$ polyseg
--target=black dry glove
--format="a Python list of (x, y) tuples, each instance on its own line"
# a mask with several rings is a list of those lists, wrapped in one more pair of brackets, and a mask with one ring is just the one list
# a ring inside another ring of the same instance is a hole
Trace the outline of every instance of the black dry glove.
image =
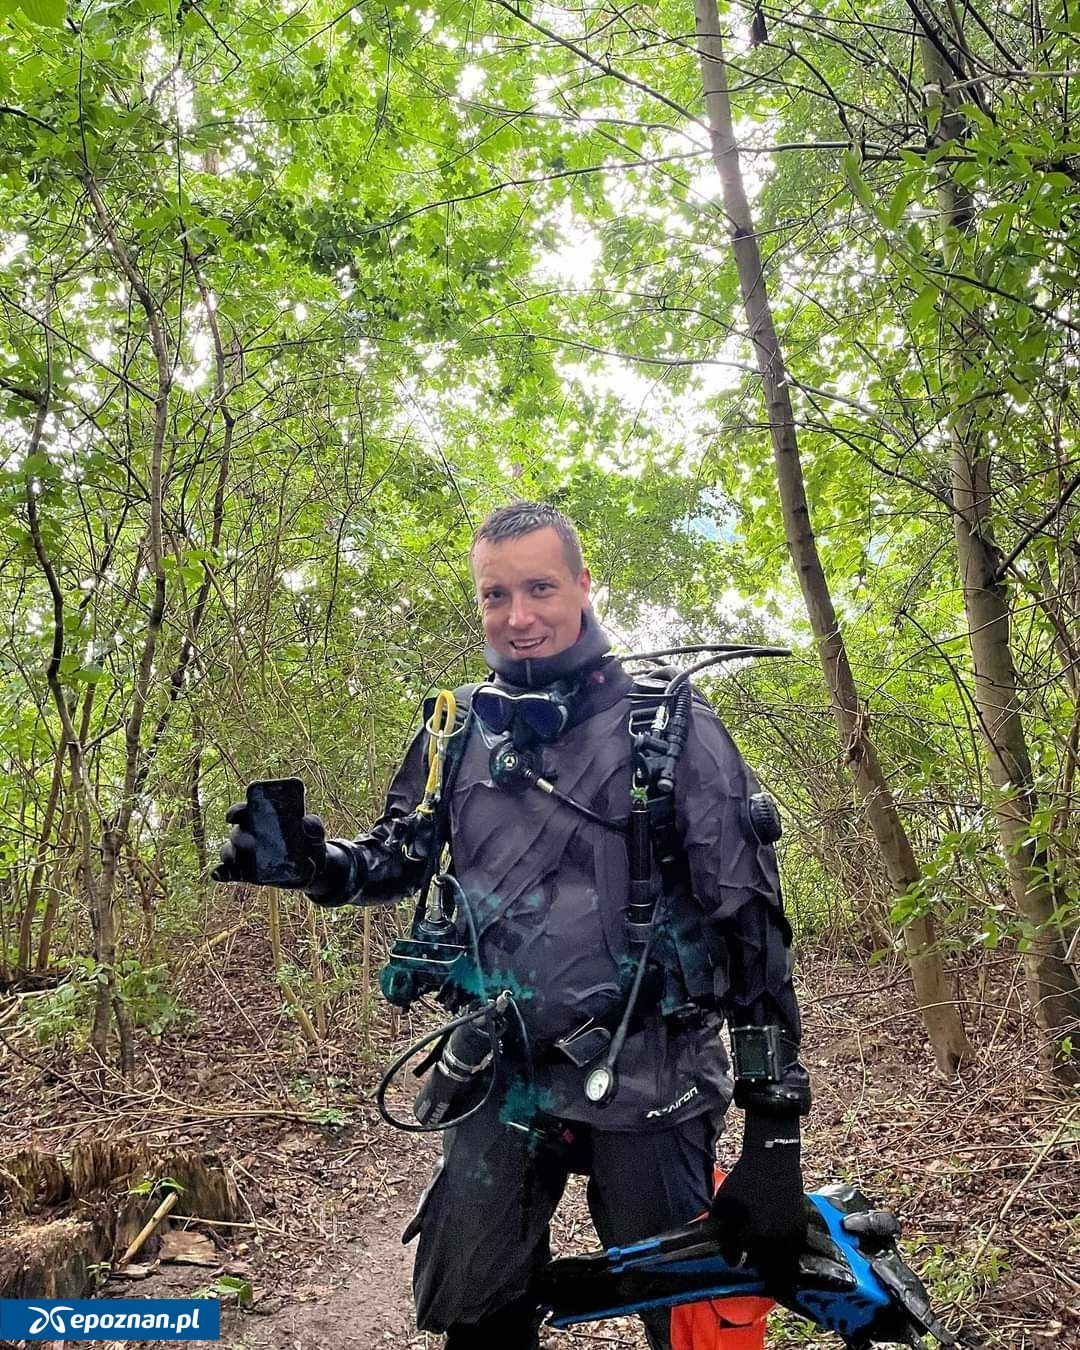
[(246, 801), (232, 806), (226, 814), (226, 822), (233, 826), (230, 839), (221, 850), (220, 863), (210, 874), (215, 881), (278, 886), (287, 889), (303, 889), (317, 880), (325, 869), (327, 853), (325, 830), (319, 817), (304, 814), (303, 784), (298, 778), (248, 784)]
[(800, 1160), (800, 1119), (797, 1114), (774, 1117), (747, 1110), (741, 1156), (713, 1198), (709, 1219), (726, 1260), (737, 1265), (745, 1259), (760, 1271), (771, 1288), (782, 1288), (793, 1280), (806, 1237), (807, 1214)]

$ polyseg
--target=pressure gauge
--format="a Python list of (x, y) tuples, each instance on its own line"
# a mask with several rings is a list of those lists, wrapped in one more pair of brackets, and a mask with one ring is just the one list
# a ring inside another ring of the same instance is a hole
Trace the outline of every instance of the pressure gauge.
[(586, 1099), (594, 1105), (606, 1105), (616, 1093), (616, 1077), (614, 1069), (607, 1064), (603, 1064), (590, 1071), (586, 1078), (584, 1088)]

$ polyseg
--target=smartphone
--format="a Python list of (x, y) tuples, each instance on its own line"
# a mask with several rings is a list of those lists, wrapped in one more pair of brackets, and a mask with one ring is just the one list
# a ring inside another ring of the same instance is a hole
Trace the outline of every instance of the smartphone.
[(257, 884), (299, 888), (312, 879), (313, 865), (305, 843), (302, 825), (305, 809), (304, 783), (298, 777), (279, 780), (264, 780), (250, 783), (247, 788), (247, 798), (252, 834), (255, 840), (255, 880)]

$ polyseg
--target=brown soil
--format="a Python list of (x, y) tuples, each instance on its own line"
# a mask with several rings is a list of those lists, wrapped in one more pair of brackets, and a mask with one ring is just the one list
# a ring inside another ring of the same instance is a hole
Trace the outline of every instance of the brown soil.
[[(201, 1223), (180, 1204), (170, 1222), (211, 1235), (220, 1261), (216, 1268), (157, 1263), (152, 1247), (135, 1259), (151, 1268), (144, 1279), (111, 1279), (100, 1292), (113, 1297), (180, 1296), (208, 1286), (223, 1272), (251, 1280), (255, 1300), (250, 1310), (223, 1310), (221, 1345), (240, 1350), (303, 1350), (326, 1347), (434, 1350), (441, 1340), (414, 1330), (408, 1289), (411, 1253), (398, 1238), (433, 1163), (437, 1142), (392, 1131), (377, 1117), (372, 1098), (382, 1063), (419, 1033), (419, 1025), (373, 1023), (367, 1042), (354, 1008), (346, 1008), (319, 1051), (306, 1046), (282, 1005), (263, 944), (249, 930), (218, 948), (184, 999), (196, 1014), (188, 1029), (142, 1045), (138, 1088), (96, 1091), (88, 1063), (37, 1047), (27, 1032), (0, 1032), (0, 1074), (16, 1088), (0, 1104), (0, 1158), (28, 1143), (64, 1154), (80, 1139), (136, 1140), (153, 1148), (207, 1149), (226, 1159), (240, 1193), (243, 1218), (232, 1225)], [(1014, 990), (1003, 989), (966, 1014), (983, 1059), (953, 1083), (936, 1080), (902, 971), (857, 969), (808, 959), (801, 970), (806, 1020), (805, 1053), (818, 1097), (804, 1152), (808, 1185), (840, 1177), (858, 1180), (869, 1196), (896, 1209), (904, 1224), (911, 1260), (933, 1286), (935, 1302), (952, 1327), (963, 1321), (997, 1350), (1080, 1346), (1080, 1166), (1080, 1102), (1062, 1100), (1022, 1066), (1034, 1062), (1033, 1045)], [(633, 1321), (611, 1322), (545, 1336), (548, 1346), (641, 1350), (645, 1343)], [(579, 1185), (573, 1185), (556, 1221), (556, 1247), (564, 1251), (595, 1246)], [(810, 1336), (804, 1322), (775, 1318), (769, 1346), (836, 1347), (835, 1338)], [(720, 1161), (737, 1156), (737, 1120)]]

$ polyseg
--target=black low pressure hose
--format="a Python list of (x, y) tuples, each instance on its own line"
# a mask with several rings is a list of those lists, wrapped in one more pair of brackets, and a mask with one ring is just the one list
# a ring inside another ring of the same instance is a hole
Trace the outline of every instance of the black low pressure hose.
[(788, 656), (792, 654), (791, 649), (777, 646), (733, 646), (690, 666), (679, 672), (670, 682), (665, 692), (665, 696), (670, 696), (683, 684), (689, 681), (692, 676), (704, 669), (734, 660), (776, 656)]
[(691, 655), (708, 652), (715, 653), (715, 657), (695, 665), (684, 673), (687, 676), (709, 664), (736, 659), (752, 659), (756, 657), (792, 655), (791, 649), (772, 645), (732, 643), (708, 643), (679, 646), (621, 656), (622, 661), (658, 659), (664, 657), (678, 655)]
[(693, 647), (677, 648), (637, 654), (632, 659), (651, 659), (663, 656), (708, 651), (713, 653), (676, 674), (667, 685), (663, 695), (669, 714), (665, 732), (667, 750), (661, 761), (656, 780), (657, 790), (665, 795), (673, 792), (675, 770), (688, 736), (692, 702), (691, 677), (702, 670), (733, 660), (773, 656), (791, 656), (791, 649), (777, 646), (734, 644), (704, 644)]
[(585, 1081), (585, 1094), (588, 1101), (597, 1106), (605, 1106), (615, 1097), (618, 1087), (617, 1062), (628, 1032), (632, 1016), (644, 978), (656, 929), (655, 914), (648, 928), (625, 1007), (603, 1062), (588, 1072)]
[[(375, 1100), (380, 1116), (392, 1127), (411, 1133), (439, 1132), (457, 1125), (480, 1111), (492, 1094), (497, 1079), (500, 1056), (499, 1017), (512, 1000), (508, 993), (497, 999), (452, 1020), (413, 1043), (394, 1060), (383, 1076), (376, 1091)], [(491, 1046), (491, 1073), (488, 1086), (482, 1098), (469, 1110), (450, 1120), (442, 1120), (432, 1125), (403, 1121), (393, 1115), (385, 1103), (385, 1097), (391, 1083), (403, 1066), (434, 1042), (446, 1039), (458, 1028), (482, 1020), (488, 1020), (487, 1030)]]

